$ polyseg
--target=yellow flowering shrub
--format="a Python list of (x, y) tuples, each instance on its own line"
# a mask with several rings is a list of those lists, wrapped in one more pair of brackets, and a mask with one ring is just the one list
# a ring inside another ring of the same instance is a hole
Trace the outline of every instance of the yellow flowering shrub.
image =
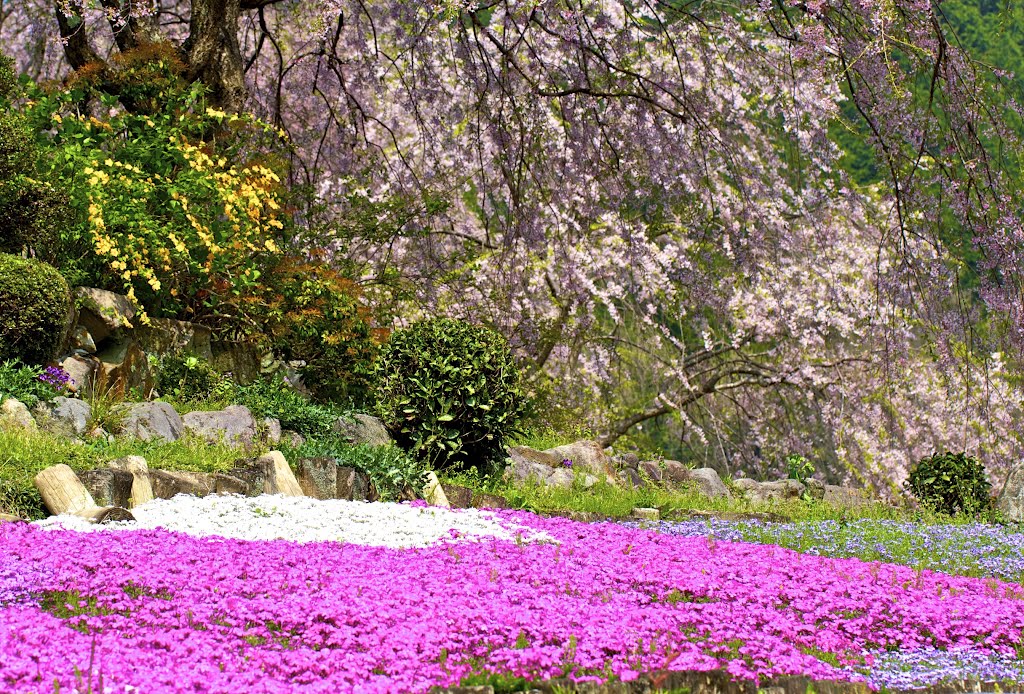
[(231, 115), (204, 106), (198, 89), (172, 100), (159, 113), (121, 113), (104, 121), (75, 111), (74, 100), (51, 97), (49, 124), (60, 144), (54, 161), (55, 173), (68, 182), (72, 198), (83, 214), (80, 231), (104, 275), (96, 279), (108, 288), (125, 293), (141, 312), (144, 322), (151, 315), (168, 315), (200, 322), (240, 334), (260, 333), (260, 318), (267, 309), (261, 279), (280, 259), (285, 238), (284, 186), (264, 148), (252, 144), (278, 140), (277, 134), (252, 117)]

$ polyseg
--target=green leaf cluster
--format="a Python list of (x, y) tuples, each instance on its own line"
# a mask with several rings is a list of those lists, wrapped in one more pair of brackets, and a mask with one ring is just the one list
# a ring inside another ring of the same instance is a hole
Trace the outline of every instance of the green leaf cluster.
[(905, 485), (922, 504), (938, 512), (953, 515), (960, 513), (967, 515), (977, 515), (986, 511), (991, 507), (990, 484), (986, 477), (984, 467), (978, 459), (963, 453), (944, 452), (922, 459), (911, 471)]
[(503, 444), (516, 433), (525, 407), (521, 377), (506, 340), (493, 330), (446, 318), (433, 318), (395, 332), (381, 351), (375, 370), (377, 413), (400, 444), (433, 469), (491, 468), (501, 466)]
[(343, 413), (341, 409), (333, 405), (315, 403), (280, 380), (271, 380), (261, 379), (247, 385), (236, 386), (232, 399), (235, 403), (246, 406), (256, 418), (273, 417), (279, 420), (283, 429), (290, 430), (309, 437), (329, 437), (334, 425)]
[(15, 360), (7, 360), (0, 363), (0, 403), (9, 398), (13, 398), (21, 402), (30, 409), (41, 403), (49, 402), (66, 391), (40, 379), (44, 369), (39, 366), (27, 365)]
[(0, 360), (19, 359), (29, 364), (44, 364), (55, 358), (68, 328), (72, 302), (68, 284), (55, 268), (41, 261), (0, 253)]

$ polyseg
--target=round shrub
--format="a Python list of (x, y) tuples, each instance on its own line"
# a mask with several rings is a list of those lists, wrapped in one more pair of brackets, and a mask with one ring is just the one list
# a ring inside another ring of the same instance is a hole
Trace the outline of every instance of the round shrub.
[(54, 359), (64, 339), (71, 311), (71, 294), (66, 282), (56, 269), (46, 263), (13, 255), (0, 254), (0, 361), (19, 359), (28, 364), (44, 364)]
[(973, 516), (990, 508), (990, 487), (983, 465), (975, 458), (964, 453), (955, 454), (948, 452), (922, 459), (911, 471), (906, 486), (922, 504), (936, 511), (952, 515), (958, 512)]
[(220, 374), (204, 359), (198, 356), (178, 353), (166, 355), (160, 359), (157, 372), (157, 388), (161, 395), (173, 397), (181, 402), (196, 402), (211, 398), (226, 379)]
[(494, 331), (451, 319), (437, 318), (417, 323), (406, 329), (396, 331), (381, 351), (375, 369), (377, 412), (398, 443), (434, 469), (463, 469), (474, 467), (482, 471), (492, 471), (503, 458), (502, 449), (508, 438), (517, 432), (524, 405), (520, 375), (505, 339)]

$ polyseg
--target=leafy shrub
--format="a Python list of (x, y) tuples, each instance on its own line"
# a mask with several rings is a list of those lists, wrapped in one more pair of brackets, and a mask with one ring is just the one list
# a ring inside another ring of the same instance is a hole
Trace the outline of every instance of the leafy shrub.
[(64, 339), (72, 304), (70, 291), (66, 282), (56, 269), (45, 263), (8, 254), (0, 254), (0, 360), (19, 359), (28, 364), (42, 364), (52, 360)]
[(220, 374), (204, 359), (195, 355), (181, 354), (170, 354), (162, 357), (158, 362), (157, 375), (157, 388), (162, 395), (172, 397), (183, 402), (194, 402), (212, 397), (217, 390), (225, 387), (225, 377)]
[(291, 258), (281, 263), (272, 276), (271, 283), (280, 293), (270, 318), (274, 321), (275, 345), (289, 359), (306, 361), (306, 366), (300, 371), (304, 382), (319, 401), (345, 402), (353, 408), (364, 407), (370, 398), (373, 363), (378, 347), (374, 336), (380, 332), (371, 329), (368, 309), (360, 300), (360, 291), (355, 283), (324, 262), (310, 262)]
[(14, 360), (0, 361), (0, 402), (7, 398), (17, 399), (31, 409), (40, 402), (49, 402), (58, 396), (68, 393), (71, 382), (70, 376), (62, 368), (53, 366), (45, 368), (23, 364)]
[(990, 493), (990, 484), (986, 477), (983, 465), (975, 458), (964, 453), (955, 454), (948, 452), (922, 459), (911, 471), (905, 485), (921, 503), (939, 512), (954, 515), (958, 512), (973, 516), (989, 509), (991, 504)]
[(273, 417), (279, 420), (283, 429), (291, 430), (308, 437), (329, 437), (333, 427), (343, 412), (337, 407), (314, 403), (293, 389), (281, 380), (270, 381), (261, 379), (244, 386), (236, 386), (233, 400), (238, 404), (245, 405), (257, 417)]
[(297, 448), (286, 451), (291, 461), (303, 458), (332, 458), (340, 465), (354, 468), (367, 474), (382, 500), (391, 501), (398, 499), (400, 494), (407, 486), (419, 491), (423, 485), (425, 471), (421, 463), (395, 445), (373, 446), (366, 444), (351, 444), (337, 436), (309, 439)]
[(786, 465), (789, 478), (804, 483), (814, 474), (815, 470), (814, 465), (805, 456), (798, 454), (791, 454), (786, 457)]
[(375, 368), (377, 411), (398, 442), (434, 469), (477, 467), (494, 467), (500, 464), (502, 447), (510, 436), (516, 434), (524, 406), (520, 375), (505, 339), (494, 331), (451, 319), (438, 318), (420, 322), (407, 329), (396, 331), (382, 350)]

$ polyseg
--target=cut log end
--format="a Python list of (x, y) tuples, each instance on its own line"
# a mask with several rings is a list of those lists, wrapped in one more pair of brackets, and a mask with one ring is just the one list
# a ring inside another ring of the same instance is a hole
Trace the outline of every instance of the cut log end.
[(72, 514), (96, 524), (102, 524), (114, 522), (135, 521), (133, 514), (127, 509), (119, 507), (96, 507), (79, 511)]

